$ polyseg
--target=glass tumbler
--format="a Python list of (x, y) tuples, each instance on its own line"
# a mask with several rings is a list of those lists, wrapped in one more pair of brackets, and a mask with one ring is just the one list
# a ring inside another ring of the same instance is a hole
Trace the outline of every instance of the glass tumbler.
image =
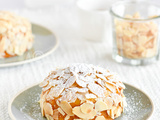
[(112, 56), (114, 60), (120, 63), (124, 63), (132, 65), (143, 65), (157, 61), (159, 58), (159, 38), (160, 18), (160, 10), (158, 6), (152, 3), (145, 1), (121, 1), (116, 3), (111, 6), (110, 11), (112, 17), (112, 21), (113, 41), (113, 51)]

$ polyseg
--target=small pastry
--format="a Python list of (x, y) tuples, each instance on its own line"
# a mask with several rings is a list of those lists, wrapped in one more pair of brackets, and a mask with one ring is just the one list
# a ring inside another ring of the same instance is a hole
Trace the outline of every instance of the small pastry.
[(25, 51), (26, 51), (32, 48), (33, 42), (33, 38), (31, 24), (28, 20), (22, 17), (16, 15), (12, 13), (5, 11), (0, 11), (0, 58), (6, 58), (10, 57), (23, 55)]
[(125, 97), (123, 93), (123, 89), (126, 89), (124, 85), (119, 79), (116, 74), (114, 74), (105, 69), (89, 64), (73, 64), (63, 68), (58, 68), (50, 73), (40, 85), (42, 88), (42, 92), (40, 98), (40, 103), (41, 111), (42, 115), (46, 117), (49, 120), (112, 120), (120, 116), (123, 111), (126, 104)]

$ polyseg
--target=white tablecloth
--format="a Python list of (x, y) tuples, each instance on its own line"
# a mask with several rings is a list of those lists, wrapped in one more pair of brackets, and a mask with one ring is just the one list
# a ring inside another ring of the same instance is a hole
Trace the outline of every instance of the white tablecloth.
[(71, 4), (64, 4), (58, 3), (52, 7), (38, 8), (34, 8), (30, 9), (26, 8), (21, 10), (13, 10), (21, 15), (29, 18), (33, 22), (39, 23), (51, 29), (56, 33), (60, 40), (60, 44), (57, 50), (53, 53), (47, 57), (35, 62), (19, 66), (13, 67), (4, 68), (0, 68), (0, 120), (10, 120), (8, 113), (8, 108), (7, 110), (9, 100), (19, 91), (24, 88), (38, 82), (42, 81), (54, 67), (67, 64), (74, 63), (89, 63), (102, 66), (103, 67), (108, 68), (112, 71), (117, 72), (121, 77), (124, 82), (131, 84), (139, 88), (149, 95), (153, 101), (155, 106), (155, 109), (153, 114), (151, 120), (158, 120), (160, 117), (160, 72), (159, 74), (160, 68), (160, 62), (153, 64), (145, 66), (131, 66), (119, 64), (112, 60), (111, 55), (112, 48), (110, 43), (112, 42), (110, 36), (106, 41), (102, 43), (98, 43), (87, 41), (82, 38), (78, 30), (78, 17), (75, 9), (75, 5)]

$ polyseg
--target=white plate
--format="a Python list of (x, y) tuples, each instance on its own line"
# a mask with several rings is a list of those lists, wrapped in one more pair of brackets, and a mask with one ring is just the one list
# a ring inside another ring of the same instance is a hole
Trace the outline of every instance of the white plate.
[[(37, 120), (46, 120), (46, 118), (42, 117), (40, 110), (40, 106), (38, 102), (39, 101), (42, 88), (40, 88), (37, 84), (29, 87), (28, 87), (20, 92), (14, 97), (12, 99), (9, 103), (8, 109), (10, 117), (14, 120)], [(124, 91), (124, 95), (126, 96), (127, 106), (121, 116), (116, 119), (117, 120), (146, 120), (152, 115), (154, 107), (152, 101), (145, 93), (131, 85), (125, 83), (126, 88)]]
[(6, 67), (19, 65), (35, 61), (43, 58), (44, 57), (45, 57), (50, 54), (58, 47), (58, 43), (59, 43), (58, 39), (55, 34), (46, 28), (41, 26), (42, 25), (32, 24), (32, 31), (35, 37), (34, 39), (34, 41), (35, 39), (34, 44), (32, 49), (24, 53), (24, 55), (20, 56), (13, 57), (9, 58), (0, 59), (0, 67)]

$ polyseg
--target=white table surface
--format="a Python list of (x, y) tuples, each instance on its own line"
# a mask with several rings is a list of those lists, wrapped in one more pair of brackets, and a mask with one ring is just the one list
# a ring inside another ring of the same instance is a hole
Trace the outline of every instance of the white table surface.
[(74, 63), (89, 63), (102, 66), (103, 67), (108, 68), (112, 71), (117, 72), (121, 77), (124, 82), (131, 84), (142, 90), (150, 96), (154, 103), (155, 109), (153, 114), (150, 120), (156, 120), (160, 119), (160, 62), (153, 64), (145, 66), (138, 66), (138, 67), (119, 64), (112, 60), (111, 55), (112, 48), (111, 45), (112, 40), (110, 36), (106, 41), (102, 43), (98, 43), (87, 41), (83, 38), (81, 36), (78, 30), (79, 26), (78, 25), (78, 16), (76, 12), (74, 3), (68, 2), (68, 4), (58, 3), (51, 7), (37, 8), (23, 8), (18, 9), (14, 8), (14, 11), (23, 16), (27, 17), (32, 21), (43, 25), (49, 28), (55, 32), (58, 36), (60, 40), (60, 44), (57, 50), (53, 53), (47, 57), (35, 62), (19, 66), (13, 67), (4, 68), (0, 68), (0, 120), (10, 120), (7, 109), (9, 100), (19, 91), (24, 88), (38, 82), (42, 81), (54, 67), (67, 64)]

